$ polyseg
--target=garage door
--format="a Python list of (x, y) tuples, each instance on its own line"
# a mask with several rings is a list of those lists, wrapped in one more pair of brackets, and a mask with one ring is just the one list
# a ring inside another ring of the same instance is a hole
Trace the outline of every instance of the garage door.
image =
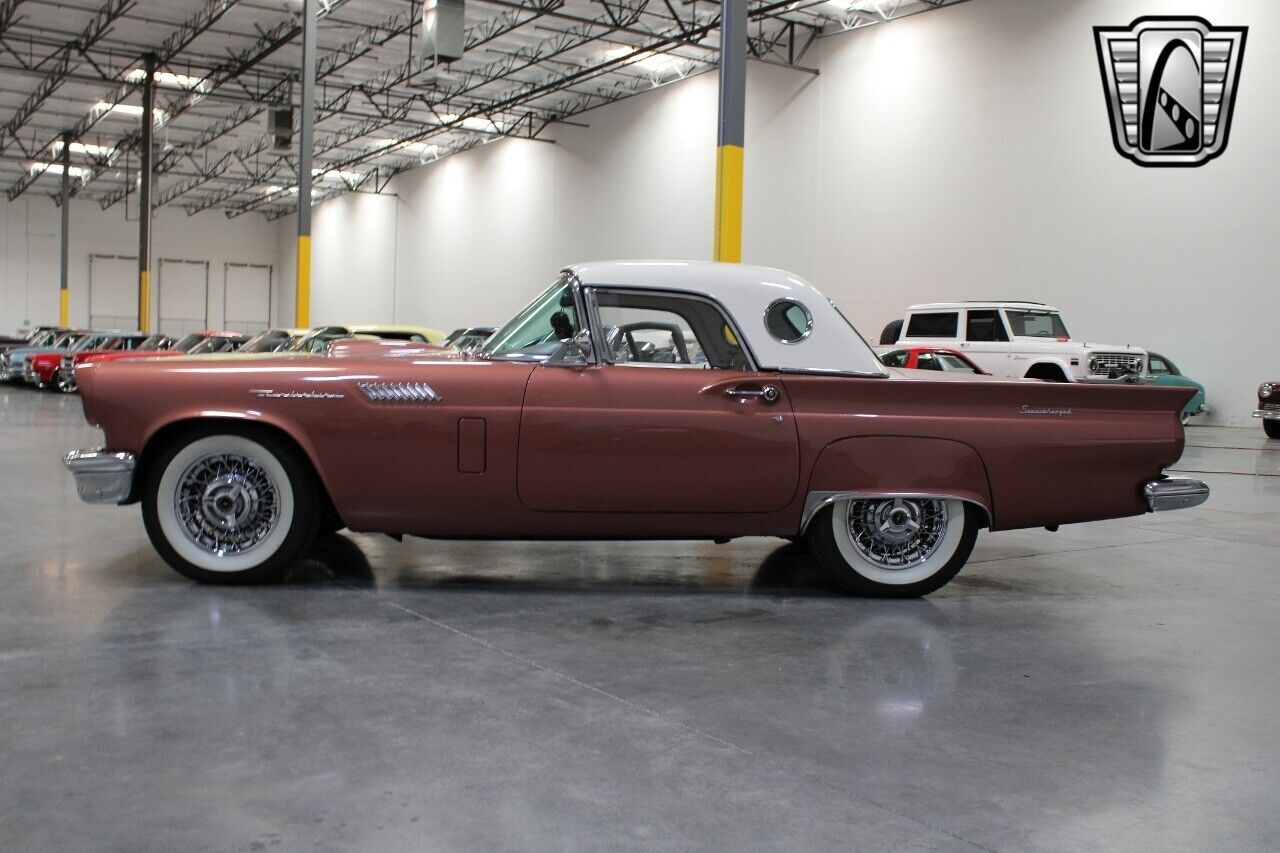
[(226, 263), (224, 270), (224, 299), (223, 312), (225, 329), (253, 334), (267, 329), (270, 323), (273, 271), (271, 266), (239, 263)]
[(138, 325), (138, 264), (137, 257), (91, 254), (89, 274), (89, 327), (99, 329), (135, 329)]
[(191, 332), (207, 328), (208, 262), (177, 259), (161, 259), (159, 263), (159, 322), (158, 329), (174, 337), (181, 337)]

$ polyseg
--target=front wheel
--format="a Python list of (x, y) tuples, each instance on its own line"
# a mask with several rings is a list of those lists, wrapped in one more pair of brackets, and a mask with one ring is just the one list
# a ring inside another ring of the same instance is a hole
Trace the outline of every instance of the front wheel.
[(975, 543), (978, 527), (978, 512), (958, 499), (883, 498), (841, 500), (822, 511), (812, 521), (809, 529), (815, 554), (830, 577), (844, 592), (859, 596), (908, 598), (926, 595), (948, 583), (966, 563)]
[(60, 370), (54, 374), (54, 386), (60, 393), (75, 393), (77, 388), (73, 374), (69, 374), (65, 371)]
[(1280, 439), (1280, 420), (1268, 420), (1263, 420), (1263, 425), (1265, 433), (1269, 438)]
[(320, 520), (318, 488), (308, 462), (284, 442), (268, 434), (229, 432), (221, 427), (194, 432), (167, 446), (147, 468), (142, 501), (144, 524), (154, 546), (169, 565), (189, 579), (211, 584), (252, 584), (279, 581), (314, 540)]

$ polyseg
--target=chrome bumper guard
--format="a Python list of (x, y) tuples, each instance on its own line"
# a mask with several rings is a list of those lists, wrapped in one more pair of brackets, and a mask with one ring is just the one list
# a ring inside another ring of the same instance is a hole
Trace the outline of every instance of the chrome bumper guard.
[(1155, 512), (1189, 508), (1203, 504), (1210, 496), (1210, 488), (1205, 482), (1187, 478), (1164, 478), (1164, 479), (1148, 482), (1143, 489), (1150, 511)]
[(134, 455), (126, 452), (111, 452), (100, 449), (73, 450), (64, 457), (64, 463), (75, 479), (77, 493), (82, 500), (89, 503), (119, 504), (126, 500), (131, 492), (136, 462)]
[(1252, 417), (1270, 420), (1280, 420), (1280, 410), (1263, 409), (1253, 411)]

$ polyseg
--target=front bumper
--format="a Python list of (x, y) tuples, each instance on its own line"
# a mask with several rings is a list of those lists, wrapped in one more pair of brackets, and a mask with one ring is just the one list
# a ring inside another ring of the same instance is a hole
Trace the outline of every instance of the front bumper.
[(35, 385), (40, 384), (40, 378), (35, 369), (32, 363), (29, 361), (24, 364), (21, 376), (22, 380), (28, 384)]
[(77, 494), (87, 503), (122, 504), (131, 494), (136, 462), (134, 455), (126, 452), (112, 452), (101, 449), (72, 450), (64, 459), (64, 463), (75, 479)]
[(1150, 511), (1155, 512), (1195, 507), (1206, 502), (1210, 494), (1210, 487), (1201, 481), (1187, 478), (1164, 478), (1146, 483), (1143, 491)]
[(1120, 376), (1113, 377), (1104, 375), (1095, 374), (1073, 377), (1071, 381), (1083, 384), (1098, 384), (1115, 385), (1120, 384), (1131, 385), (1135, 384), (1144, 385), (1154, 385), (1157, 378), (1153, 375), (1142, 375), (1127, 373)]
[(1252, 412), (1252, 417), (1270, 420), (1280, 420), (1280, 410), (1274, 409), (1259, 409)]

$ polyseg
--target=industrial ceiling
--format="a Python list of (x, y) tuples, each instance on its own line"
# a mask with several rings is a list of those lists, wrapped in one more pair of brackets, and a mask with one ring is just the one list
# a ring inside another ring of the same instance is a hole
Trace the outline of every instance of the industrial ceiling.
[[(273, 219), (296, 207), (297, 146), (279, 148), (266, 125), (272, 109), (298, 106), (302, 0), (192, 0), (0, 0), (0, 179), (10, 201), (30, 192), (58, 197), (62, 140), (71, 143), (71, 193), (103, 206), (136, 205), (143, 56), (155, 55), (157, 95), (154, 204), (197, 211), (220, 208), (230, 217), (256, 210)], [(393, 176), (426, 162), (507, 136), (553, 141), (555, 127), (595, 107), (716, 67), (720, 3), (700, 0), (465, 0), (465, 53), (449, 64), (423, 50), (423, 0), (319, 0), (313, 200), (351, 191), (381, 191)], [(750, 0), (750, 51), (753, 59), (806, 70), (805, 53), (821, 36), (880, 23), (964, 0)]]

